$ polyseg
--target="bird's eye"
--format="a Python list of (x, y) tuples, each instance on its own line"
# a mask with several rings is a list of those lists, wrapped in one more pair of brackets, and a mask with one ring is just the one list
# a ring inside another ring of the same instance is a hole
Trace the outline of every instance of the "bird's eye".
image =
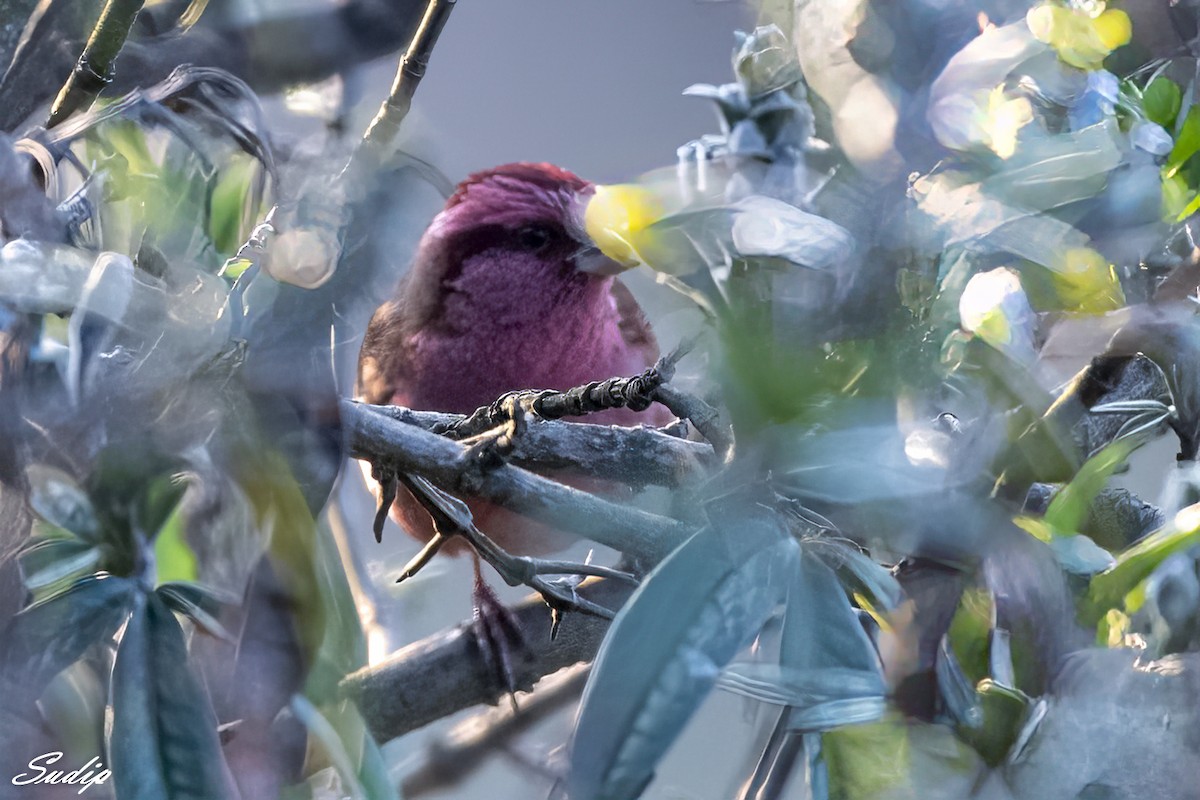
[(553, 237), (552, 232), (543, 226), (528, 226), (517, 230), (516, 235), (517, 241), (522, 249), (533, 252), (542, 250), (549, 245)]

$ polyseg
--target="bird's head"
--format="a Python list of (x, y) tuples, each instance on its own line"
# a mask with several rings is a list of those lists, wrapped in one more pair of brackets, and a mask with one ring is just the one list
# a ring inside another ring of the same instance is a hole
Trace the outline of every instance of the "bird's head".
[(473, 174), (460, 184), (429, 228), (421, 247), (447, 257), (448, 265), (469, 266), (472, 259), (485, 258), (490, 262), (524, 267), (512, 277), (533, 278), (539, 269), (546, 277), (579, 275), (604, 277), (614, 275), (636, 264), (631, 251), (623, 245), (622, 234), (633, 224), (642, 224), (655, 210), (636, 188), (595, 186), (572, 173), (546, 163), (513, 163)]

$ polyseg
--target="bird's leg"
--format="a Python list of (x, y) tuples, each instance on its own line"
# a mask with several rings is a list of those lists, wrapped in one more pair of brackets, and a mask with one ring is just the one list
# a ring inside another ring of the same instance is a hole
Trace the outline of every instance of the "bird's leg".
[(513, 668), (513, 654), (519, 654), (523, 657), (528, 655), (528, 645), (513, 612), (506, 607), (483, 579), (481, 571), (481, 558), (473, 553), (474, 576), (473, 593), (473, 630), (475, 641), (489, 673), (508, 694), (514, 712), (518, 711), (515, 693), (518, 689), (516, 677)]

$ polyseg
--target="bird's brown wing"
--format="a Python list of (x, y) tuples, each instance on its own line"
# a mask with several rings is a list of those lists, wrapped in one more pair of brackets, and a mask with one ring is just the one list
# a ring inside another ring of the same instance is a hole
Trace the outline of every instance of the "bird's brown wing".
[(405, 355), (402, 350), (403, 335), (401, 329), (403, 315), (401, 303), (393, 300), (383, 304), (376, 310), (366, 330), (360, 352), (355, 392), (356, 398), (369, 404), (388, 404), (395, 393), (395, 382)]
[(623, 339), (628, 346), (642, 354), (647, 367), (651, 366), (659, 359), (660, 352), (657, 340), (640, 306), (628, 288), (618, 280), (613, 280), (611, 294), (615, 302), (619, 317), (619, 328)]

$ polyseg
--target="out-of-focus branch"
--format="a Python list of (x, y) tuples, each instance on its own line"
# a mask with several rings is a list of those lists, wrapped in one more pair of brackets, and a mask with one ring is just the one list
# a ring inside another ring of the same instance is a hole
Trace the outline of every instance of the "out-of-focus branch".
[[(691, 441), (651, 428), (636, 428), (553, 421), (545, 421), (527, 426), (517, 438), (510, 462), (540, 472), (560, 470), (636, 485), (684, 486), (704, 478), (716, 461), (712, 447), (703, 443)], [(364, 406), (400, 422), (428, 430), (443, 429), (463, 419), (461, 415), (413, 410), (397, 406)]]
[(342, 401), (341, 412), (344, 434), (350, 456), (399, 471), (420, 475), (452, 494), (481, 497), (565, 531), (570, 531), (617, 550), (656, 561), (682, 542), (693, 530), (687, 523), (617, 504), (539, 476), (507, 463), (484, 470), (478, 459), (471, 458), (466, 447), (413, 425), (405, 424), (352, 401)]
[(403, 795), (409, 798), (436, 791), (444, 791), (457, 785), (474, 771), (489, 756), (504, 748), (511, 740), (566, 705), (578, 699), (589, 673), (589, 666), (581, 665), (562, 670), (543, 679), (532, 693), (521, 697), (517, 711), (505, 705), (477, 714), (456, 725), (443, 738), (433, 741), (426, 749), (425, 760), (402, 780)]
[(124, 44), (136, 17), (143, 7), (143, 0), (108, 0), (74, 68), (53, 104), (46, 127), (53, 128), (75, 112), (87, 110), (99, 94), (113, 79), (115, 61)]
[[(343, 694), (357, 703), (373, 735), (380, 741), (391, 740), (458, 711), (480, 704), (495, 704), (508, 695), (485, 665), (468, 622), (456, 628), (432, 636), (401, 649), (385, 661), (347, 676), (340, 687)], [(561, 624), (556, 639), (550, 640), (551, 610), (536, 596), (514, 608), (515, 619), (528, 646), (528, 658), (512, 665), (517, 689), (527, 692), (543, 677), (570, 665), (593, 660), (610, 623), (609, 619), (570, 613)], [(585, 581), (579, 588), (580, 595), (595, 603), (614, 609), (619, 608), (634, 589), (629, 585), (602, 579)]]
[(424, 13), (405, 51), (401, 56), (390, 92), (370, 124), (346, 167), (345, 179), (356, 185), (363, 175), (378, 169), (410, 109), (415, 92), (424, 75), (434, 46), (457, 0), (428, 0)]
[[(426, 3), (421, 0), (347, 0), (341, 3), (292, 10), (247, 21), (204, 18), (182, 34), (173, 30), (153, 35), (131, 37), (117, 60), (117, 74), (110, 89), (120, 93), (159, 82), (181, 64), (224, 69), (247, 81), (257, 93), (273, 93), (291, 85), (319, 81), (405, 48), (423, 16)], [(16, 55), (0, 86), (0, 130), (11, 131), (56, 93), (66, 79), (87, 31), (48, 23), (27, 31), (29, 39)], [(57, 0), (43, 18), (67, 16), (72, 24), (92, 7), (91, 0)], [(141, 13), (134, 33), (163, 28), (154, 21), (141, 22), (158, 14), (155, 7)], [(6, 20), (24, 20), (29, 14), (16, 12), (2, 17)], [(11, 5), (24, 7), (15, 0)]]

